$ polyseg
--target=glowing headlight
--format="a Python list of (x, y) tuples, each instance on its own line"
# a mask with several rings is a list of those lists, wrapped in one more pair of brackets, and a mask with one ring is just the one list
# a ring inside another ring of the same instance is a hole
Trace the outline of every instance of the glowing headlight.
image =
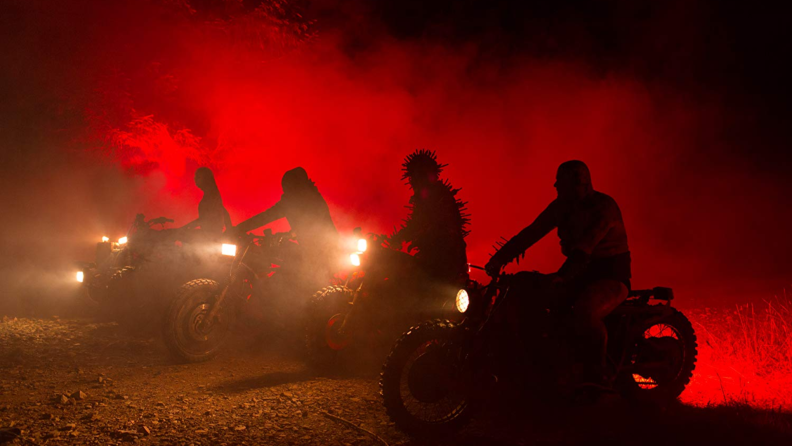
[(366, 239), (359, 239), (357, 243), (357, 248), (358, 252), (362, 253), (366, 251), (367, 249), (367, 243)]
[(361, 264), (359, 255), (356, 253), (354, 253), (350, 255), (350, 263), (354, 266), (360, 266), (360, 264)]
[(128, 240), (129, 239), (125, 236), (120, 238), (119, 237), (118, 244), (126, 244)]
[(222, 244), (221, 251), (222, 255), (229, 256), (235, 256), (236, 254), (236, 245), (232, 244)]
[(102, 237), (102, 242), (109, 242), (109, 237), (105, 236)]
[(82, 283), (83, 283), (84, 279), (84, 272), (82, 271), (78, 271), (76, 274), (76, 278), (77, 282)]
[(460, 289), (457, 294), (456, 299), (456, 306), (457, 310), (461, 313), (465, 313), (469, 306), (469, 296), (466, 290)]

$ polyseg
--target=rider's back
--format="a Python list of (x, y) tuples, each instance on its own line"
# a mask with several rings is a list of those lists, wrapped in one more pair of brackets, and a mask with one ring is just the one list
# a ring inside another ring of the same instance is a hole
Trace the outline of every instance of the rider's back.
[(411, 224), (419, 228), (415, 233), (411, 246), (417, 249), (416, 257), (430, 269), (429, 274), (448, 279), (455, 278), (467, 272), (466, 244), (464, 239), (467, 234), (466, 225), (466, 219), (461, 213), (460, 204), (455, 196), (455, 191), (446, 183), (438, 182), (427, 188), (427, 196), (420, 199), (411, 200), (412, 207)]
[(600, 192), (596, 191), (578, 202), (566, 203), (557, 199), (550, 205), (555, 214), (562, 253), (567, 256), (576, 249), (581, 249), (589, 253), (594, 258), (603, 258), (625, 253), (629, 251), (626, 232), (620, 209), (615, 200), (608, 195)]

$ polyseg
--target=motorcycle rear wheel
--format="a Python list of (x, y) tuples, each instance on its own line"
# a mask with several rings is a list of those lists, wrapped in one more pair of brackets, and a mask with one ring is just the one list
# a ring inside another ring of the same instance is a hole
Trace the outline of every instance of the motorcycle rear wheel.
[(399, 429), (415, 437), (438, 437), (454, 434), (467, 424), (480, 405), (480, 399), (473, 398), (469, 380), (464, 379), (465, 374), (461, 370), (461, 358), (465, 357), (462, 345), (464, 333), (461, 327), (448, 320), (434, 320), (412, 327), (399, 338), (384, 363), (380, 381), (380, 391), (387, 414)]
[(648, 373), (637, 370), (620, 373), (615, 382), (616, 387), (625, 398), (636, 402), (654, 404), (665, 404), (674, 400), (681, 394), (690, 382), (697, 362), (697, 339), (691, 323), (681, 312), (675, 309), (672, 314), (662, 320), (647, 324), (642, 331), (643, 339), (639, 339), (635, 344), (635, 351), (631, 353), (631, 362), (637, 367), (644, 363), (663, 361), (667, 363), (667, 368), (656, 368), (656, 371)]
[(166, 314), (163, 329), (163, 338), (166, 345), (171, 354), (184, 362), (195, 363), (208, 361), (214, 358), (223, 348), (235, 322), (236, 315), (233, 307), (227, 300), (220, 308), (213, 322), (204, 320), (220, 292), (220, 287), (217, 282), (209, 279), (196, 279), (185, 284), (181, 287), (176, 298), (172, 302)]

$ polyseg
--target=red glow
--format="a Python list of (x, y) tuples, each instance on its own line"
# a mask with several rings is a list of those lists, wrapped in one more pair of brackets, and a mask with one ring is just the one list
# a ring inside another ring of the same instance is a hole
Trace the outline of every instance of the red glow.
[[(337, 51), (331, 37), (311, 47), (312, 53), (261, 66), (245, 51), (228, 54), (223, 47), (209, 47), (173, 68), (180, 98), (189, 98), (189, 111), (205, 123), (202, 136), (176, 119), (169, 122), (154, 111), (165, 107), (160, 103), (150, 103), (151, 110), (130, 109), (111, 113), (101, 110), (118, 108), (120, 104), (103, 102), (107, 97), (128, 96), (120, 93), (106, 94), (90, 105), (92, 127), (120, 165), (133, 173), (162, 178), (162, 190), (182, 196), (146, 204), (169, 212), (175, 202), (189, 216), (198, 193), (190, 183), (194, 167), (205, 163), (215, 167), (221, 190), (235, 222), (273, 204), (279, 195), (279, 178), (283, 171), (296, 165), (304, 165), (333, 207), (334, 218), (343, 230), (362, 225), (365, 231), (384, 232), (400, 221), (409, 191), (399, 180), (400, 159), (412, 149), (424, 146), (437, 149), (442, 161), (451, 164), (446, 173), (467, 201), (474, 218), (469, 244), (470, 261), (484, 263), (493, 239), (519, 231), (553, 197), (552, 180), (556, 165), (569, 158), (586, 158), (595, 173), (598, 186), (607, 191), (626, 181), (633, 182), (642, 165), (665, 170), (650, 154), (663, 148), (651, 140), (657, 134), (642, 134), (654, 118), (650, 98), (640, 85), (616, 79), (606, 82), (588, 79), (573, 67), (545, 65), (521, 69), (504, 84), (487, 85), (493, 73), (481, 72), (476, 80), (463, 78), (471, 58), (439, 48), (419, 49), (393, 44), (353, 62)], [(530, 266), (547, 270), (555, 268), (561, 260), (551, 239), (538, 247)], [(161, 79), (147, 72), (128, 88), (133, 98), (156, 86)], [(505, 209), (499, 193), (520, 188), (527, 193)], [(615, 194), (630, 217), (634, 198)], [(637, 143), (648, 148), (643, 153), (631, 155), (629, 147)], [(622, 171), (619, 166), (632, 163), (636, 172)], [(111, 122), (107, 116), (129, 117)], [(653, 240), (635, 239), (639, 245)]]
[[(650, 84), (618, 72), (596, 77), (581, 63), (525, 59), (512, 61), (508, 68), (480, 61), (477, 49), (401, 42), (382, 37), (369, 49), (353, 51), (330, 29), (306, 44), (298, 45), (291, 34), (268, 33), (268, 47), (245, 44), (250, 28), (221, 32), (206, 22), (126, 5), (95, 11), (99, 19), (86, 26), (87, 43), (77, 73), (83, 88), (75, 90), (68, 99), (86, 112), (87, 140), (100, 143), (98, 154), (145, 178), (121, 221), (139, 211), (180, 217), (182, 222), (194, 218), (199, 192), (191, 185), (193, 170), (200, 165), (212, 166), (234, 222), (270, 206), (280, 196), (280, 175), (298, 164), (306, 168), (330, 203), (337, 225), (345, 231), (361, 225), (365, 232), (387, 232), (402, 220), (409, 191), (400, 181), (399, 163), (404, 155), (421, 146), (437, 150), (442, 162), (451, 164), (445, 171), (473, 215), (468, 260), (479, 265), (485, 261), (495, 239), (517, 233), (554, 197), (553, 178), (558, 163), (575, 157), (586, 161), (593, 171), (595, 187), (615, 197), (624, 212), (633, 254), (636, 286), (670, 285), (682, 296), (744, 298), (747, 289), (760, 295), (776, 289), (768, 284), (757, 290), (756, 283), (766, 277), (776, 280), (786, 274), (771, 262), (742, 264), (730, 260), (734, 254), (753, 258), (757, 246), (766, 246), (765, 234), (781, 227), (786, 215), (774, 206), (782, 194), (768, 178), (757, 179), (738, 161), (712, 163), (706, 148), (720, 145), (729, 119), (718, 100), (694, 97), (663, 84)], [(562, 260), (555, 240), (550, 236), (529, 255), (524, 267), (548, 271), (556, 269)], [(729, 247), (722, 242), (739, 233), (742, 237)], [(752, 230), (758, 223), (769, 229), (760, 234)], [(752, 209), (754, 215), (733, 209)]]
[[(662, 86), (649, 86), (618, 73), (595, 79), (581, 65), (526, 60), (505, 71), (475, 61), (476, 49), (460, 50), (428, 45), (423, 47), (385, 40), (374, 50), (349, 57), (331, 33), (287, 56), (275, 59), (244, 46), (234, 46), (215, 34), (202, 34), (203, 23), (188, 22), (174, 31), (171, 23), (153, 23), (122, 58), (106, 57), (113, 48), (130, 45), (125, 36), (94, 49), (91, 75), (96, 95), (75, 97), (88, 112), (89, 139), (103, 143), (101, 152), (133, 175), (145, 175), (145, 182), (128, 210), (181, 217), (183, 222), (194, 217), (199, 193), (192, 185), (192, 173), (199, 164), (212, 166), (234, 222), (272, 205), (280, 196), (280, 175), (293, 166), (304, 165), (330, 203), (337, 225), (345, 231), (361, 225), (365, 232), (387, 232), (402, 220), (409, 191), (399, 180), (401, 157), (418, 147), (436, 149), (443, 163), (450, 163), (446, 173), (473, 215), (468, 260), (484, 264), (496, 238), (516, 234), (554, 197), (553, 182), (556, 165), (573, 157), (585, 160), (593, 171), (595, 187), (615, 197), (624, 211), (633, 253), (636, 285), (673, 285), (681, 296), (722, 296), (726, 289), (744, 299), (745, 286), (760, 294), (754, 284), (734, 284), (745, 266), (728, 260), (731, 254), (753, 250), (763, 236), (749, 230), (756, 222), (733, 208), (758, 208), (768, 227), (781, 224), (771, 198), (779, 194), (770, 182), (758, 182), (738, 166), (722, 165), (714, 170), (696, 150), (701, 135), (720, 133), (722, 124), (717, 104), (691, 100)], [(548, 237), (527, 257), (526, 268), (552, 271), (562, 262), (555, 239)], [(723, 240), (736, 232), (744, 235), (737, 246), (724, 247)], [(168, 45), (150, 52), (162, 33), (169, 33)], [(750, 182), (752, 192), (729, 193)], [(769, 269), (756, 266), (751, 274), (768, 274)], [(728, 195), (728, 205), (710, 197)], [(733, 282), (726, 286), (720, 279), (726, 275)]]
[(792, 409), (792, 339), (789, 335), (792, 324), (790, 298), (786, 294), (767, 300), (761, 305), (745, 305), (729, 309), (715, 309), (711, 308), (688, 310), (699, 340), (699, 362), (691, 384), (681, 397), (683, 401), (698, 405), (741, 403), (762, 407)]
[[(75, 135), (73, 172), (35, 180), (52, 198), (50, 219), (35, 229), (40, 233), (79, 234), (93, 243), (102, 233), (117, 241), (136, 212), (174, 217), (180, 225), (195, 218), (200, 192), (191, 184), (195, 167), (211, 165), (234, 223), (266, 208), (279, 199), (281, 173), (300, 164), (305, 167), (327, 199), (338, 227), (346, 232), (359, 225), (365, 232), (387, 232), (404, 218), (409, 189), (400, 181), (402, 156), (422, 146), (436, 151), (472, 215), (467, 258), (474, 264), (484, 264), (497, 237), (510, 236), (529, 223), (554, 196), (553, 179), (558, 163), (578, 157), (590, 165), (595, 187), (613, 196), (622, 208), (632, 247), (635, 287), (674, 286), (680, 305), (691, 307), (705, 303), (758, 301), (788, 283), (790, 239), (779, 240), (774, 234), (787, 234), (792, 215), (785, 195), (787, 180), (766, 176), (735, 155), (730, 128), (750, 125), (751, 110), (733, 110), (706, 92), (682, 91), (664, 83), (639, 80), (624, 70), (598, 74), (579, 62), (527, 58), (493, 63), (474, 46), (454, 48), (381, 38), (369, 47), (354, 49), (331, 29), (301, 47), (289, 35), (267, 34), (267, 49), (252, 45), (241, 28), (227, 34), (208, 21), (164, 13), (152, 2), (83, 2), (42, 15), (42, 26), (64, 36), (62, 60), (35, 65), (43, 81), (66, 112), (77, 110), (79, 116), (52, 131)], [(702, 360), (686, 399), (716, 402), (750, 388), (754, 395), (770, 395), (769, 379), (759, 377), (742, 356), (733, 362), (708, 353), (702, 340)], [(562, 263), (553, 234), (531, 250), (521, 268), (553, 271)], [(23, 240), (17, 221), (5, 237)], [(34, 196), (14, 201), (30, 204), (40, 199)], [(35, 47), (20, 46), (21, 54)]]

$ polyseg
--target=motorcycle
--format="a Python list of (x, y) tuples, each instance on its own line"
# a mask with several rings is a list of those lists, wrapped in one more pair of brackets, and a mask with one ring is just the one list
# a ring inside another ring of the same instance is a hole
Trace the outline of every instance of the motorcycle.
[(233, 258), (228, 274), (221, 280), (206, 278), (195, 279), (183, 284), (166, 312), (163, 333), (165, 343), (172, 355), (183, 361), (193, 363), (208, 361), (220, 352), (238, 319), (248, 313), (253, 305), (272, 298), (275, 292), (272, 288), (273, 277), (284, 263), (289, 263), (289, 258), (293, 256), (296, 245), (293, 241), (294, 235), (286, 232), (273, 234), (268, 228), (263, 237), (250, 234), (243, 234), (236, 244), (224, 243), (218, 248), (224, 256)]
[(109, 237), (105, 236), (97, 244), (94, 262), (80, 263), (76, 276), (76, 281), (81, 284), (82, 290), (89, 301), (105, 309), (114, 309), (123, 298), (121, 296), (130, 286), (134, 272), (156, 258), (167, 255), (174, 247), (163, 242), (162, 232), (152, 228), (157, 225), (164, 227), (167, 223), (173, 223), (172, 219), (161, 217), (146, 221), (144, 214), (138, 214), (126, 234), (115, 242), (111, 242)]
[[(436, 436), (452, 434), (464, 427), (504, 380), (497, 379), (517, 372), (516, 381), (541, 383), (530, 390), (540, 395), (548, 387), (559, 389), (563, 387), (548, 386), (567, 364), (557, 359), (563, 356), (563, 318), (566, 307), (541, 296), (546, 289), (547, 275), (525, 273), (495, 275), (486, 287), (472, 281), (457, 293), (456, 308), (464, 317), (461, 322), (433, 320), (412, 327), (398, 339), (383, 365), (380, 382), (381, 394), (388, 416), (403, 431), (414, 436)], [(689, 320), (671, 305), (673, 294), (670, 288), (657, 287), (649, 290), (631, 290), (627, 299), (605, 319), (608, 332), (607, 358), (614, 390), (630, 401), (662, 404), (677, 398), (690, 382), (697, 359), (696, 335)], [(532, 280), (538, 292), (531, 296), (511, 296), (510, 289), (515, 280)], [(524, 305), (531, 301), (531, 314), (515, 311), (517, 305)], [(527, 359), (523, 370), (515, 366), (515, 356)], [(523, 354), (515, 353), (516, 346), (523, 346)], [(535, 381), (527, 376), (539, 377)]]
[(437, 284), (421, 272), (414, 258), (409, 254), (386, 247), (386, 237), (370, 233), (368, 239), (360, 237), (360, 228), (356, 228), (349, 247), (349, 264), (351, 268), (343, 280), (317, 291), (310, 301), (305, 324), (305, 340), (308, 365), (318, 371), (330, 371), (339, 364), (341, 353), (350, 349), (355, 345), (371, 350), (382, 344), (386, 349), (403, 330), (418, 321), (441, 316), (454, 317), (453, 294), (459, 285)]
[[(154, 327), (169, 300), (181, 284), (193, 277), (214, 276), (222, 261), (215, 253), (208, 252), (204, 243), (176, 244), (187, 234), (164, 228), (172, 219), (161, 217), (146, 221), (144, 214), (138, 214), (126, 234), (115, 242), (110, 242), (109, 237), (104, 237), (97, 245), (95, 262), (82, 265), (76, 277), (89, 301), (95, 304), (104, 316), (121, 324), (139, 331), (148, 331)], [(161, 230), (153, 229), (157, 225), (161, 226)], [(152, 312), (159, 316), (151, 317)]]

